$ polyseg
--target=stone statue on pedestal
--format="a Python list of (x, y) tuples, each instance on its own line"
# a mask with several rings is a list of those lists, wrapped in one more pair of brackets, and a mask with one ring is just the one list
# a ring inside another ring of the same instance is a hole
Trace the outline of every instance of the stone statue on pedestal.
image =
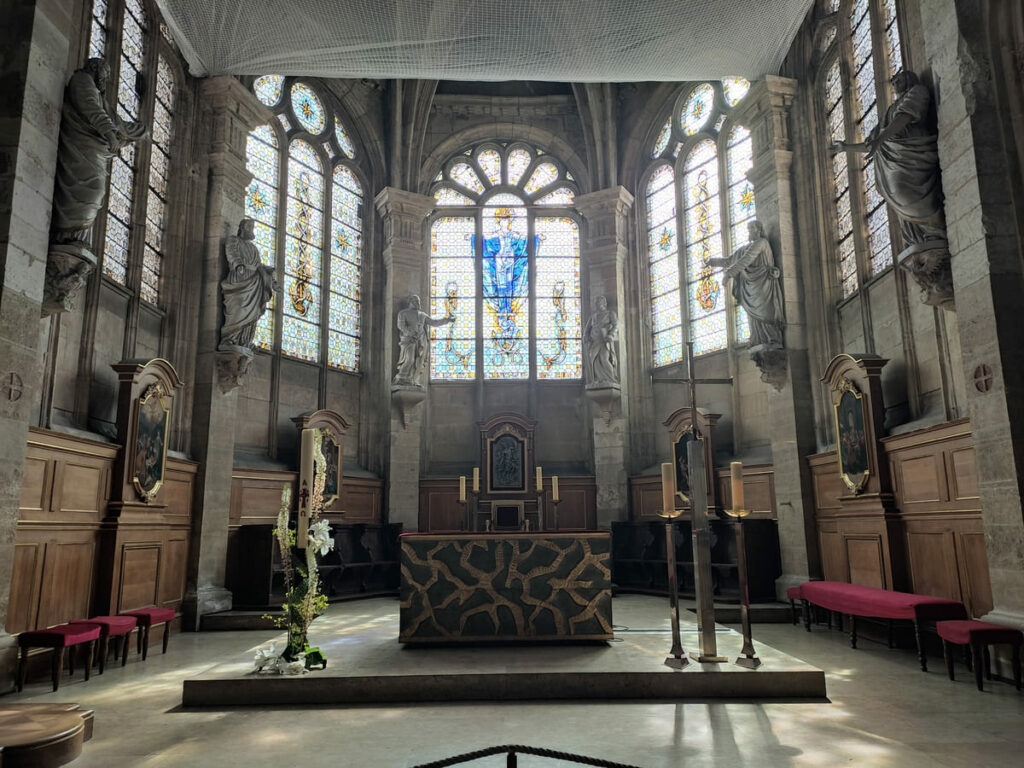
[(594, 301), (594, 311), (588, 320), (583, 332), (584, 352), (584, 376), (587, 386), (619, 384), (615, 346), (617, 339), (617, 314), (608, 308), (605, 296), (597, 296)]
[(228, 265), (228, 275), (220, 284), (222, 294), (224, 317), (218, 348), (218, 364), (222, 388), (228, 383), (227, 391), (241, 384), (253, 356), (252, 344), (257, 325), (262, 317), (273, 294), (280, 290), (275, 278), (274, 268), (263, 264), (255, 244), (254, 219), (244, 217), (239, 224), (237, 235), (228, 237), (225, 243), (225, 252)]
[(70, 301), (97, 262), (92, 250), (93, 227), (106, 195), (111, 159), (125, 144), (139, 140), (146, 135), (146, 126), (141, 122), (123, 120), (109, 107), (104, 95), (110, 73), (108, 65), (99, 58), (92, 58), (72, 75), (66, 88), (60, 129), (53, 199), (53, 209), (43, 310), (44, 315), (70, 310)]
[(400, 355), (393, 385), (421, 387), (420, 379), (427, 349), (427, 327), (435, 327), (456, 322), (453, 315), (440, 319), (433, 319), (420, 309), (420, 298), (416, 295), (409, 295), (406, 308), (397, 312), (397, 321), (399, 336)]
[(882, 123), (874, 128), (863, 143), (834, 142), (831, 150), (866, 154), (872, 159), (877, 190), (899, 217), (904, 247), (895, 260), (909, 270), (922, 289), (924, 303), (949, 309), (953, 309), (953, 288), (944, 212), (936, 131), (929, 123), (930, 92), (915, 73), (903, 69), (891, 78), (896, 97)]

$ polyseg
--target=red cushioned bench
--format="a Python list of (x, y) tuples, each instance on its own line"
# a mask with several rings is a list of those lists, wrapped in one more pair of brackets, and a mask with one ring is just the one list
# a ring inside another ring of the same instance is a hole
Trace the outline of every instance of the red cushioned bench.
[(927, 660), (921, 633), (921, 622), (960, 619), (968, 619), (966, 610), (962, 603), (950, 599), (919, 595), (833, 581), (809, 581), (800, 585), (800, 597), (805, 605), (805, 626), (810, 632), (810, 619), (809, 604), (850, 616), (851, 622), (850, 627), (851, 647), (856, 648), (857, 636), (856, 617), (866, 617), (912, 621), (921, 669), (927, 672)]
[(949, 679), (954, 680), (953, 658), (948, 646), (951, 643), (970, 647), (970, 656), (978, 690), (983, 692), (982, 666), (986, 677), (991, 678), (987, 646), (994, 644), (1008, 644), (1012, 646), (1012, 662), (1015, 687), (1019, 692), (1022, 686), (1021, 673), (1021, 646), (1024, 641), (1024, 634), (1019, 629), (997, 625), (977, 620), (949, 620), (936, 622), (936, 631), (942, 639), (944, 657), (946, 662)]
[(169, 640), (170, 624), (175, 618), (175, 610), (156, 607), (121, 612), (120, 617), (134, 617), (137, 621), (139, 629), (138, 638), (138, 648), (143, 660), (147, 659), (151, 627), (161, 624), (165, 624), (164, 631), (162, 652), (166, 654)]
[[(52, 669), (52, 683), (54, 692), (58, 691), (66, 650), (82, 644), (86, 644), (87, 654), (84, 678), (89, 681), (95, 644), (100, 635), (100, 627), (95, 625), (64, 624), (59, 626), (33, 631), (23, 632), (18, 635), (18, 642), (20, 649), (20, 658), (17, 691), (23, 691), (27, 669), (29, 648), (53, 648)], [(70, 673), (74, 674), (74, 651), (68, 657)]]
[(99, 674), (104, 674), (106, 658), (109, 652), (109, 640), (115, 637), (120, 644), (121, 666), (126, 666), (130, 633), (136, 628), (138, 621), (134, 616), (98, 616), (85, 620), (72, 620), (70, 624), (94, 625), (100, 627), (99, 670)]

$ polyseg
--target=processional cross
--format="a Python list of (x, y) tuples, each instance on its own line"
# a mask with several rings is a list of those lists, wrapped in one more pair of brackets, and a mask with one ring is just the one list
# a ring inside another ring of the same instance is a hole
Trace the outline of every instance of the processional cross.
[[(708, 517), (704, 440), (697, 426), (696, 384), (733, 384), (732, 378), (697, 378), (695, 374), (693, 342), (687, 341), (688, 378), (658, 378), (653, 382), (688, 383), (690, 408), (690, 431), (694, 438), (687, 443), (687, 463), (689, 471), (692, 546), (700, 644), (699, 662), (723, 662), (728, 660), (718, 655), (715, 628)], [(673, 526), (672, 520), (680, 514), (672, 510), (664, 510), (661, 516), (666, 518), (666, 554), (671, 607), (673, 645), (665, 664), (674, 668), (681, 668), (687, 664), (681, 641), (679, 622), (678, 595)]]

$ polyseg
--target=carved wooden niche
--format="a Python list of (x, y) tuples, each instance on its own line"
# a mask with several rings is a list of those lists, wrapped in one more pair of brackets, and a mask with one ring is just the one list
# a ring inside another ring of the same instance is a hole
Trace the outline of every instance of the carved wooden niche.
[[(676, 475), (676, 509), (690, 509), (687, 452), (687, 445), (693, 436), (691, 428), (691, 408), (685, 407), (674, 411), (662, 424), (668, 429)], [(696, 427), (704, 442), (705, 450), (705, 467), (708, 509), (713, 512), (717, 507), (717, 484), (714, 477), (714, 459), (713, 428), (722, 416), (698, 408)]]
[(484, 477), (481, 492), (482, 497), (522, 497), (536, 495), (535, 480), (534, 431), (536, 422), (513, 413), (499, 413), (480, 424), (480, 443)]
[[(306, 413), (292, 419), (301, 436), (303, 429), (315, 429), (321, 432), (321, 449), (326, 460), (327, 470), (324, 493), (324, 511), (329, 510), (340, 497), (343, 478), (343, 439), (351, 425), (337, 412), (327, 409), (323, 409)], [(299, 456), (299, 466), (301, 466), (301, 456)], [(301, 451), (301, 439), (299, 443)]]
[(175, 392), (183, 385), (174, 368), (167, 360), (156, 358), (151, 360), (136, 359), (124, 360), (112, 366), (119, 378), (118, 410), (117, 422), (118, 440), (122, 447), (115, 465), (115, 479), (112, 490), (112, 501), (123, 505), (152, 505), (157, 499), (164, 482), (172, 403)]
[(888, 493), (891, 487), (888, 463), (879, 461), (879, 440), (883, 435), (884, 410), (880, 374), (888, 359), (870, 355), (840, 354), (831, 360), (822, 379), (830, 389), (833, 424), (836, 439), (838, 471), (843, 482), (853, 496)]

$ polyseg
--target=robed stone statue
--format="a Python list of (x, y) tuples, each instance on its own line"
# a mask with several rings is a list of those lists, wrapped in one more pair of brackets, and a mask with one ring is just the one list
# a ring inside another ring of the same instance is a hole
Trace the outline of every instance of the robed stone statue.
[(903, 69), (890, 79), (896, 96), (882, 123), (874, 128), (863, 143), (834, 142), (831, 150), (866, 154), (872, 159), (876, 186), (880, 194), (898, 216), (904, 247), (896, 260), (907, 267), (924, 291), (923, 302), (938, 306), (952, 306), (953, 290), (944, 212), (936, 132), (929, 121), (930, 93), (915, 73)]
[(397, 371), (393, 381), (394, 385), (413, 386), (421, 386), (420, 378), (426, 355), (428, 341), (426, 327), (436, 327), (455, 322), (455, 315), (439, 319), (433, 319), (420, 309), (420, 298), (416, 295), (409, 295), (406, 307), (397, 313), (400, 354), (397, 366)]
[(92, 252), (93, 227), (106, 195), (111, 159), (125, 144), (139, 140), (147, 134), (143, 122), (122, 120), (108, 104), (104, 96), (110, 73), (108, 65), (100, 58), (92, 58), (71, 76), (66, 88), (58, 144), (44, 314), (67, 310), (74, 293), (84, 282), (97, 259)]
[(263, 264), (258, 249), (254, 243), (254, 219), (244, 217), (239, 224), (237, 235), (228, 237), (225, 243), (225, 252), (228, 265), (228, 276), (220, 283), (223, 300), (224, 321), (221, 332), (218, 350), (222, 352), (232, 352), (251, 357), (251, 348), (257, 325), (266, 310), (267, 304), (279, 287), (276, 282), (273, 268)]
[(588, 385), (604, 385), (619, 384), (615, 346), (617, 340), (618, 326), (617, 314), (608, 308), (607, 299), (603, 296), (598, 296), (594, 301), (594, 310), (587, 322), (583, 331), (584, 351), (584, 376)]
[(709, 266), (725, 268), (725, 280), (730, 280), (732, 293), (736, 303), (744, 309), (749, 319), (751, 335), (751, 351), (778, 350), (784, 348), (784, 333), (785, 319), (779, 268), (775, 265), (775, 258), (761, 222), (753, 219), (748, 224), (749, 242), (739, 248), (728, 258), (714, 258), (709, 260)]

